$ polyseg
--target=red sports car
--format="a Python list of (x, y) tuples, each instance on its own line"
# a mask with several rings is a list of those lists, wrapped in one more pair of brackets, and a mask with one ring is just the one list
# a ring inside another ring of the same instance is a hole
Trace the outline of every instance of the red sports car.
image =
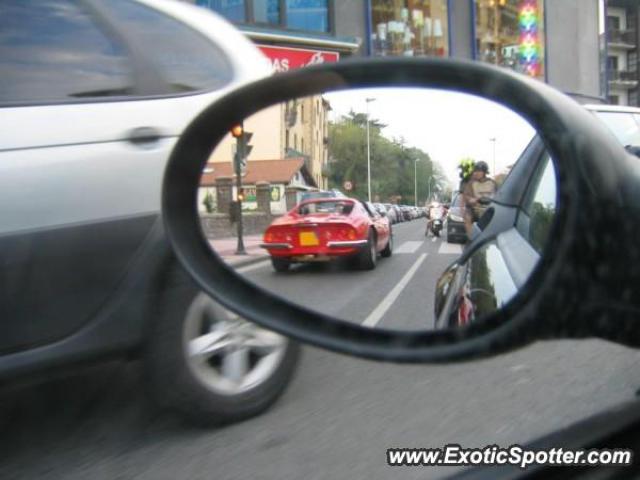
[(286, 214), (272, 222), (265, 232), (262, 247), (269, 251), (274, 269), (280, 272), (287, 271), (292, 263), (326, 261), (341, 257), (353, 257), (359, 268), (368, 270), (376, 267), (378, 252), (384, 257), (391, 257), (393, 245), (392, 232), (388, 218), (377, 213), (373, 206), (355, 199), (343, 198), (327, 198), (303, 201)]

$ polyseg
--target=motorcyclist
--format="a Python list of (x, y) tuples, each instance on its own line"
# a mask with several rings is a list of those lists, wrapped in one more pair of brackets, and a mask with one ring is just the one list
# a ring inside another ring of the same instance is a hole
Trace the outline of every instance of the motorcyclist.
[(466, 209), (465, 216), (465, 225), (469, 239), (471, 236), (473, 223), (478, 221), (488, 207), (488, 200), (495, 195), (497, 188), (496, 182), (488, 176), (489, 171), (488, 164), (483, 161), (477, 161), (474, 167), (471, 179), (465, 187), (463, 192)]
[(433, 224), (434, 220), (438, 219), (442, 220), (444, 218), (445, 212), (444, 206), (438, 202), (433, 202), (430, 206), (428, 211), (427, 222), (426, 228), (425, 235), (429, 235), (429, 233), (433, 233)]

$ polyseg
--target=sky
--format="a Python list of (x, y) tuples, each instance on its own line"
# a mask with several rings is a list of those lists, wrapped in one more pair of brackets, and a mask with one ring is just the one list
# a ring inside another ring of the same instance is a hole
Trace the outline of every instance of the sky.
[[(475, 96), (442, 90), (414, 88), (388, 88), (384, 89), (359, 89), (329, 93), (324, 95), (331, 105), (333, 119), (346, 114), (351, 110), (365, 114), (367, 107), (366, 98), (376, 99), (368, 104), (370, 117), (388, 126), (381, 132), (387, 139), (404, 137), (407, 147), (416, 147), (428, 153), (433, 161), (438, 162), (454, 188), (459, 182), (457, 166), (461, 158), (467, 157), (488, 162), (491, 176), (515, 162), (535, 133), (534, 129), (520, 116), (502, 105)], [(492, 138), (495, 138), (495, 170), (494, 162)]]

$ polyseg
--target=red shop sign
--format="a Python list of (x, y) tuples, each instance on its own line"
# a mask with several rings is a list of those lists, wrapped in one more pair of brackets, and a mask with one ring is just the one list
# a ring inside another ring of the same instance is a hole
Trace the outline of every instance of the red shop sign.
[(305, 49), (258, 45), (258, 47), (269, 59), (274, 72), (282, 72), (311, 65), (332, 62), (337, 62), (339, 59), (339, 53), (335, 52)]

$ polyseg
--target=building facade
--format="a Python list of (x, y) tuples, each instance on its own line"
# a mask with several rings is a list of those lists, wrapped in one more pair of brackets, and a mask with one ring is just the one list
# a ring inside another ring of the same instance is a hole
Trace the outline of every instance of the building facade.
[[(599, 45), (605, 0), (289, 0), (188, 0), (226, 16), (259, 45), (278, 45), (290, 47), (316, 48), (340, 53), (342, 59), (352, 56), (436, 56), (478, 60), (509, 68), (540, 79), (566, 92), (594, 100), (602, 98), (605, 91), (600, 74), (603, 50)], [(623, 3), (631, 23), (637, 22), (638, 1), (634, 0), (607, 0), (612, 9)], [(620, 24), (627, 32), (627, 22)]]
[(610, 103), (624, 105), (639, 106), (639, 91), (640, 71), (638, 67), (638, 48), (640, 44), (640, 3), (636, 0), (608, 0), (606, 7), (606, 22), (604, 35), (606, 39), (606, 56), (605, 73), (602, 80), (606, 81), (607, 90), (606, 94)]
[[(232, 22), (263, 50), (276, 72), (303, 67), (310, 64), (342, 60), (350, 57), (387, 56), (422, 57), (427, 56), (446, 57), (480, 61), (515, 71), (547, 83), (587, 103), (610, 100), (621, 102), (637, 99), (636, 49), (624, 42), (637, 35), (638, 0), (497, 0), (184, 0), (215, 11)], [(279, 117), (280, 133), (261, 140), (257, 127), (246, 128), (255, 132), (250, 162), (268, 159), (302, 158), (317, 188), (327, 188), (327, 164), (329, 157), (326, 131), (328, 104), (318, 97), (288, 103), (269, 115)], [(225, 156), (212, 161), (230, 161), (233, 145), (225, 146)], [(619, 21), (607, 19), (611, 16), (619, 17)], [(605, 34), (605, 24), (609, 24), (609, 33)], [(610, 39), (625, 40), (613, 44)]]

